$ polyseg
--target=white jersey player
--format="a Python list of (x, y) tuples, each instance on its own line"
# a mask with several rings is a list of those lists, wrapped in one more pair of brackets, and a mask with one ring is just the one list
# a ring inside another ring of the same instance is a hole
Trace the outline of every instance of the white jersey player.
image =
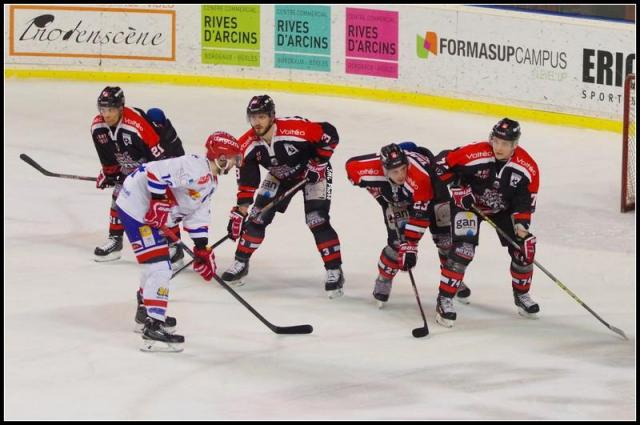
[(166, 226), (170, 227), (181, 221), (194, 243), (194, 269), (207, 281), (211, 280), (216, 270), (214, 253), (208, 245), (208, 227), (210, 220), (210, 201), (218, 183), (218, 174), (226, 173), (240, 161), (240, 148), (234, 137), (225, 132), (214, 132), (206, 141), (206, 156), (188, 155), (143, 164), (127, 177), (116, 201), (118, 212), (138, 262), (144, 265), (138, 293), (138, 306), (136, 314), (136, 322), (143, 325), (143, 351), (182, 351), (183, 336), (171, 333), (176, 324), (175, 318), (167, 316), (169, 285), (172, 274), (168, 243), (160, 229)]

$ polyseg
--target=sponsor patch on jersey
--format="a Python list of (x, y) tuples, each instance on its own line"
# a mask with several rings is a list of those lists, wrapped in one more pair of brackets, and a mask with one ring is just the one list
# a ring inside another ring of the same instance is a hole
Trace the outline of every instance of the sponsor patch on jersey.
[(467, 236), (471, 237), (476, 235), (478, 232), (478, 219), (475, 214), (471, 212), (466, 211), (464, 212), (459, 212), (455, 215), (454, 220), (454, 234), (457, 236)]
[(142, 243), (144, 247), (150, 247), (155, 245), (156, 244), (151, 227), (147, 225), (144, 225), (139, 227), (139, 232), (142, 238)]
[(197, 184), (202, 185), (208, 183), (211, 179), (211, 174), (207, 174), (204, 176), (200, 177), (200, 178), (197, 182)]
[(518, 174), (514, 173), (512, 173), (510, 177), (510, 186), (513, 187), (517, 187), (517, 185), (520, 181), (522, 178), (522, 176)]
[(192, 189), (188, 189), (188, 194), (192, 199), (197, 200), (201, 197), (201, 195), (199, 191)]
[(169, 288), (165, 287), (159, 287), (157, 291), (157, 296), (160, 298), (168, 298), (169, 292)]
[(109, 139), (107, 135), (108, 134), (102, 133), (97, 135), (98, 142), (101, 144), (105, 144), (108, 143)]
[(481, 169), (483, 170), (479, 170), (473, 175), (481, 179), (485, 179), (489, 178), (490, 172), (490, 170), (486, 169)]

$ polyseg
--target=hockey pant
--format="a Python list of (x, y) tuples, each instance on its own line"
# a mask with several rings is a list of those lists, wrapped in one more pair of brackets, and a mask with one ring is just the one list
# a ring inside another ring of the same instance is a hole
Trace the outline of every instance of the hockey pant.
[[(439, 288), (439, 294), (450, 297), (454, 296), (460, 283), (463, 279), (466, 268), (473, 259), (475, 252), (475, 248), (479, 243), (479, 226), (482, 219), (473, 212), (459, 209), (451, 202), (451, 248), (445, 262), (441, 268), (441, 274)], [(498, 233), (501, 245), (508, 248), (508, 252), (511, 258), (510, 271), (512, 278), (512, 288), (516, 291), (522, 293), (529, 292), (533, 273), (533, 263), (526, 260), (520, 251), (514, 248)], [(503, 211), (494, 215), (492, 219), (500, 229), (504, 231), (512, 240), (516, 240), (515, 233), (510, 211)]]
[[(402, 235), (406, 224), (409, 218), (409, 213), (407, 208), (394, 208), (388, 205), (383, 211), (387, 233), (387, 245), (382, 249), (378, 263), (378, 269), (380, 276), (388, 280), (392, 280), (400, 268), (398, 256), (398, 251), (401, 240), (398, 239), (398, 234)], [(434, 204), (433, 214), (430, 218), (430, 224), (429, 228), (434, 242), (438, 250), (439, 259), (442, 266), (446, 260), (451, 246), (449, 202), (442, 202)], [(398, 226), (398, 232), (396, 232), (396, 226)]]
[[(315, 183), (308, 183), (303, 186), (304, 206), (307, 225), (313, 234), (317, 248), (322, 258), (326, 269), (336, 269), (342, 264), (339, 237), (331, 225), (329, 212), (331, 203), (332, 181), (332, 171), (330, 163), (326, 175), (326, 179), (322, 179)], [(294, 194), (283, 200), (275, 207), (271, 209), (261, 216), (260, 212), (264, 206), (296, 184), (300, 180), (286, 181), (281, 181), (269, 173), (263, 181), (257, 193), (256, 200), (239, 241), (235, 256), (237, 260), (247, 262), (253, 253), (261, 244), (265, 236), (266, 227), (272, 222), (277, 211), (284, 214)]]
[(172, 273), (172, 268), (169, 259), (169, 250), (166, 238), (155, 228), (138, 221), (118, 207), (118, 213), (137, 260), (144, 268), (140, 277), (140, 291), (148, 315), (158, 320), (165, 321)]

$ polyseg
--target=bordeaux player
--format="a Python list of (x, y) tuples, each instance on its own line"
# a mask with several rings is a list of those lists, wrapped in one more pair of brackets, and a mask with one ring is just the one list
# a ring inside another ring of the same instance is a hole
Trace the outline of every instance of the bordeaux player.
[(505, 117), (493, 127), (488, 140), (470, 144), (440, 153), (436, 158), (436, 170), (443, 182), (452, 184), (451, 195), (452, 248), (442, 269), (437, 300), (437, 322), (447, 327), (452, 327), (457, 316), (451, 300), (464, 276), (466, 268), (473, 258), (479, 238), (480, 217), (472, 211), (471, 206), (475, 204), (477, 208), (487, 215), (504, 231), (523, 246), (522, 251), (514, 249), (499, 235), (502, 246), (507, 246), (511, 261), (510, 267), (514, 300), (520, 314), (534, 319), (540, 307), (529, 295), (532, 278), (536, 239), (528, 230), (535, 207), (540, 178), (537, 164), (532, 158), (518, 143), (521, 133), (519, 123)]
[(195, 255), (194, 268), (207, 281), (211, 280), (216, 270), (214, 253), (208, 245), (208, 228), (210, 221), (210, 201), (218, 183), (218, 174), (225, 174), (241, 160), (239, 144), (230, 134), (215, 131), (206, 141), (206, 156), (188, 155), (146, 163), (139, 166), (127, 177), (116, 201), (118, 212), (138, 262), (144, 266), (137, 295), (138, 303), (135, 319), (137, 323), (144, 324), (142, 351), (182, 351), (183, 335), (172, 334), (177, 320), (166, 315), (172, 269), (167, 241), (159, 229), (164, 226), (170, 226), (180, 219), (195, 245), (193, 251)]
[[(417, 245), (427, 227), (429, 227), (441, 259), (446, 259), (450, 243), (448, 214), (449, 210), (447, 198), (439, 193), (447, 188), (435, 186), (439, 178), (430, 175), (430, 166), (428, 158), (410, 149), (403, 149), (404, 145), (390, 144), (383, 147), (379, 154), (371, 154), (354, 157), (348, 160), (346, 164), (347, 175), (352, 184), (365, 188), (371, 193), (382, 208), (387, 231), (387, 244), (382, 250), (378, 264), (378, 275), (376, 279), (373, 294), (380, 308), (389, 300), (393, 279), (400, 268), (406, 270), (415, 266), (417, 257)], [(466, 299), (471, 292), (465, 287), (461, 287), (460, 299)]]
[[(277, 211), (284, 213), (291, 198), (286, 199), (275, 208), (261, 215), (261, 209), (275, 198), (305, 178), (307, 182), (303, 187), (306, 222), (313, 235), (326, 269), (325, 289), (330, 298), (341, 296), (344, 279), (341, 267), (342, 262), (338, 235), (331, 225), (329, 213), (331, 201), (332, 179), (332, 169), (329, 161), (339, 140), (336, 129), (328, 122), (316, 123), (299, 117), (289, 118), (276, 118), (274, 101), (268, 95), (260, 95), (252, 98), (247, 107), (247, 118), (252, 128), (238, 139), (243, 153), (243, 162), (238, 175), (237, 205), (232, 209), (228, 227), (229, 236), (234, 240), (239, 239), (233, 263), (222, 276), (223, 280), (236, 284), (242, 284), (242, 278), (248, 274), (250, 257), (263, 241), (266, 227), (271, 223)], [(269, 171), (261, 184), (259, 166), (265, 167)], [(258, 188), (255, 203), (249, 214), (249, 206), (253, 203), (254, 194)], [(243, 229), (243, 220), (249, 216)]]
[[(91, 133), (102, 167), (96, 181), (96, 188), (103, 189), (114, 186), (110, 215), (109, 236), (107, 242), (94, 250), (95, 260), (100, 262), (116, 260), (121, 257), (122, 241), (124, 230), (122, 223), (117, 215), (115, 204), (123, 179), (140, 164), (150, 161), (184, 155), (181, 141), (171, 123), (160, 109), (152, 108), (146, 113), (139, 109), (126, 107), (124, 94), (121, 88), (108, 86), (101, 91), (97, 101), (99, 114), (92, 120)], [(175, 262), (184, 255), (177, 245), (172, 251), (176, 251), (172, 258)]]

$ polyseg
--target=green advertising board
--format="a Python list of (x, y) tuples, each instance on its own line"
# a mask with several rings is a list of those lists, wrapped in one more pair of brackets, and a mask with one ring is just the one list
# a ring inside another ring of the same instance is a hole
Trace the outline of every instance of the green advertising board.
[(331, 11), (329, 6), (293, 5), (275, 5), (275, 29), (274, 33), (275, 67), (282, 68), (321, 71), (330, 71), (331, 61)]
[(202, 18), (201, 23), (202, 63), (207, 64), (215, 64), (260, 67), (260, 5), (229, 5), (202, 5), (201, 14)]

